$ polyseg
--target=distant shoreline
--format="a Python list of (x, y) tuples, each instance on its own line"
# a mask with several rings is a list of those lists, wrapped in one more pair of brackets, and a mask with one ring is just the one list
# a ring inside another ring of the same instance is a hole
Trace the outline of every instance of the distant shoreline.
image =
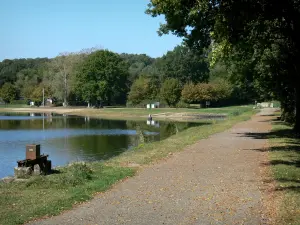
[(100, 109), (76, 107), (72, 108), (56, 107), (39, 107), (31, 108), (0, 108), (0, 112), (32, 113), (53, 113), (70, 115), (85, 116), (97, 118), (112, 119), (126, 119), (133, 120), (131, 119), (140, 120), (145, 120), (151, 113), (152, 118), (158, 120), (188, 121), (191, 121), (207, 119), (225, 119), (227, 116), (227, 114), (221, 113), (212, 113), (202, 112), (200, 109), (199, 112), (190, 112), (190, 109), (182, 109), (168, 108), (149, 110), (142, 108), (106, 108)]

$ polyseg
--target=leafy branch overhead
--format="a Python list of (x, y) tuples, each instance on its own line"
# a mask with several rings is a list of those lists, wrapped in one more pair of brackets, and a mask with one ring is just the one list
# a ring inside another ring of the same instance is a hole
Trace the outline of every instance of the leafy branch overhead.
[(286, 115), (294, 114), (295, 124), (295, 129), (300, 132), (300, 31), (300, 3), (296, 0), (275, 1), (271, 0), (237, 0), (233, 1), (229, 0), (201, 0), (197, 1), (175, 0), (151, 0), (146, 13), (154, 17), (161, 15), (165, 16), (166, 23), (161, 25), (159, 32), (161, 34), (166, 34), (170, 32), (178, 36), (183, 37), (185, 43), (192, 49), (200, 51), (207, 48), (211, 48), (211, 67), (220, 62), (226, 65), (230, 78), (234, 84), (242, 86), (244, 88), (257, 93), (254, 97), (266, 100), (271, 99), (277, 99), (281, 101), (283, 110), (282, 118), (287, 119)]

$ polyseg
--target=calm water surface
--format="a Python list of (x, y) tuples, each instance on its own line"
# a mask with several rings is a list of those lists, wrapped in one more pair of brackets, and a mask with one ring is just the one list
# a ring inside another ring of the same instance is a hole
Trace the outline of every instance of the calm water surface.
[(53, 166), (64, 165), (73, 161), (87, 161), (104, 160), (117, 155), (141, 143), (145, 142), (158, 141), (166, 138), (191, 126), (199, 126), (199, 123), (175, 122), (154, 122), (150, 123), (146, 121), (109, 120), (99, 119), (94, 119), (87, 117), (68, 116), (49, 114), (0, 114), (0, 178), (13, 174), (13, 169), (17, 164), (17, 160), (25, 159), (25, 148), (26, 144), (41, 144), (41, 153), (49, 154)]

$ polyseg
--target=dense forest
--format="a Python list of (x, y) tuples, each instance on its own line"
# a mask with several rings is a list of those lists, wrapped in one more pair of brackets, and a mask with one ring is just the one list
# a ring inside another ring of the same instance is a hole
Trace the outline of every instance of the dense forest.
[(201, 53), (192, 50), (185, 46), (181, 45), (168, 52), (164, 56), (157, 58), (152, 58), (144, 54), (118, 54), (107, 50), (91, 49), (75, 53), (63, 53), (54, 58), (46, 58), (3, 60), (0, 64), (0, 96), (3, 102), (15, 104), (19, 103), (26, 104), (30, 101), (34, 101), (38, 105), (42, 104), (43, 90), (45, 99), (49, 98), (54, 99), (55, 105), (91, 105), (95, 106), (110, 105), (144, 106), (147, 102), (160, 101), (167, 106), (178, 107), (184, 107), (188, 103), (202, 103), (208, 100), (217, 105), (222, 104), (247, 102), (253, 100), (246, 90), (242, 91), (234, 82), (229, 82), (227, 69), (223, 66), (218, 64), (210, 68), (209, 63), (211, 59), (209, 49)]

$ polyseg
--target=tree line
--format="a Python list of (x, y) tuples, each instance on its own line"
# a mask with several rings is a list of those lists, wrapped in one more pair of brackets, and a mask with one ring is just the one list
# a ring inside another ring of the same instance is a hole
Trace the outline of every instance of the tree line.
[[(161, 57), (152, 58), (144, 54), (118, 54), (108, 50), (96, 49), (89, 49), (74, 53), (62, 53), (54, 58), (46, 58), (3, 60), (0, 64), (0, 98), (6, 103), (26, 103), (30, 100), (42, 105), (43, 94), (47, 98), (55, 99), (56, 105), (87, 105), (100, 106), (104, 104), (109, 105), (143, 106), (147, 103), (155, 101), (163, 102), (167, 105), (174, 107), (188, 103), (203, 103), (204, 101), (221, 102), (226, 99), (234, 99), (232, 94), (234, 87), (224, 79), (226, 70), (222, 70), (217, 73), (209, 68), (209, 58), (207, 52), (200, 54), (181, 44)], [(193, 91), (192, 95), (187, 91)]]
[(5, 60), (0, 63), (0, 96), (6, 102), (13, 102), (18, 99), (41, 101), (42, 89), (47, 97), (52, 97), (65, 104), (77, 104), (81, 102), (88, 104), (96, 104), (103, 102), (110, 105), (125, 104), (137, 106), (149, 101), (164, 100), (169, 105), (173, 106), (179, 103), (197, 103), (209, 100), (218, 103), (227, 102), (233, 104), (266, 100), (280, 100), (282, 109), (282, 119), (295, 124), (295, 130), (300, 131), (300, 34), (299, 30), (300, 4), (298, 0), (273, 1), (269, 0), (241, 0), (231, 1), (227, 0), (199, 1), (171, 0), (151, 0), (146, 13), (154, 17), (162, 14), (166, 20), (165, 24), (161, 24), (159, 31), (160, 35), (172, 33), (183, 38), (183, 44), (168, 52), (163, 57), (153, 58), (146, 55), (126, 54), (118, 54), (105, 50), (90, 49), (75, 53), (64, 53), (52, 59), (45, 58)]

